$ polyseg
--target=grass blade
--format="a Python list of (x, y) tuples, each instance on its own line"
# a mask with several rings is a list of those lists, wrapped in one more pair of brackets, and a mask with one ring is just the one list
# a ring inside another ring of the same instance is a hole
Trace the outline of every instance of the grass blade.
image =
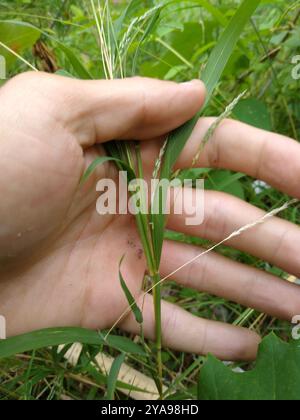
[[(244, 28), (258, 6), (261, 0), (244, 0), (224, 31), (218, 43), (214, 49), (209, 59), (202, 77), (207, 89), (207, 96), (205, 106), (208, 103), (216, 86), (217, 85)], [(169, 137), (164, 157), (161, 174), (161, 179), (165, 178), (170, 179), (173, 167), (182, 151), (205, 107), (192, 119), (171, 133)], [(160, 261), (164, 234), (165, 218), (164, 214), (152, 214), (153, 232), (153, 247), (155, 251), (157, 260)], [(159, 192), (155, 196), (155, 200), (161, 200)]]
[(77, 57), (73, 51), (68, 47), (67, 47), (62, 43), (56, 40), (48, 35), (48, 37), (54, 41), (64, 54), (72, 66), (74, 71), (75, 71), (77, 77), (84, 80), (90, 80), (94, 78), (91, 74)]
[(124, 257), (122, 257), (119, 267), (119, 278), (121, 286), (128, 302), (137, 322), (137, 323), (142, 324), (143, 322), (143, 318), (142, 313), (137, 304), (135, 300), (127, 286), (121, 272), (121, 265), (123, 261)]
[(109, 345), (115, 349), (133, 354), (137, 354), (144, 355), (145, 353), (141, 347), (124, 337), (110, 336), (105, 340), (102, 335), (95, 331), (79, 328), (65, 327), (67, 328), (53, 328), (40, 330), (15, 337), (13, 337), (0, 341), (0, 358), (10, 357), (14, 355), (51, 346), (56, 346), (64, 344), (70, 344), (75, 342), (79, 342), (83, 344), (98, 345)]
[(117, 162), (118, 160), (112, 157), (103, 156), (96, 159), (95, 159), (87, 169), (84, 174), (81, 180), (81, 184), (85, 183), (90, 177), (96, 169), (97, 167), (102, 165), (106, 163), (107, 162), (112, 161)]
[(125, 358), (125, 354), (123, 353), (116, 358), (113, 363), (110, 370), (107, 381), (108, 386), (107, 391), (106, 399), (109, 400), (114, 400), (114, 396), (117, 384), (118, 377), (121, 367), (124, 362)]
[(119, 159), (114, 157), (107, 156), (103, 156), (94, 160), (85, 172), (81, 180), (81, 184), (85, 183), (96, 169), (99, 166), (111, 161), (115, 163), (121, 170), (127, 171), (129, 181), (135, 178), (135, 175), (133, 171), (126, 163)]
[(119, 36), (122, 30), (123, 26), (127, 19), (131, 17), (142, 7), (141, 4), (141, 0), (130, 0), (129, 3), (119, 18), (115, 21), (114, 26), (115, 27), (114, 31), (117, 39), (119, 40)]
[(214, 49), (212, 53), (202, 76), (203, 81), (206, 84), (207, 92), (206, 104), (209, 101), (214, 90), (219, 81), (233, 51), (247, 23), (257, 8), (261, 1), (262, 0), (245, 0), (241, 5), (225, 30), (220, 40)]

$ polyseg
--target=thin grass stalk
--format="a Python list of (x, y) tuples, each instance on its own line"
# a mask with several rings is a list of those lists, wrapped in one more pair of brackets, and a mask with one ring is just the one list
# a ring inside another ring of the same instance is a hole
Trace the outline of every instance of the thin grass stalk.
[(32, 70), (37, 72), (40, 71), (25, 59), (13, 50), (6, 45), (0, 41), (0, 46), (2, 47), (10, 53), (20, 60)]
[(158, 374), (158, 391), (160, 395), (160, 399), (162, 399), (163, 387), (162, 381), (163, 375), (162, 351), (162, 334), (161, 311), (161, 281), (160, 274), (157, 272), (152, 274), (151, 278), (152, 278), (154, 286), (153, 291), (154, 310), (155, 320), (155, 329), (156, 351), (156, 358)]
[[(154, 252), (152, 246), (152, 241), (151, 237), (152, 233), (149, 227), (150, 227), (148, 213), (144, 214), (143, 210), (145, 206), (145, 191), (143, 190), (139, 192), (141, 196), (140, 198), (143, 203), (141, 206), (142, 212), (140, 216), (143, 227), (145, 231), (145, 239), (147, 248), (151, 246), (151, 261), (148, 262), (148, 267), (151, 280), (153, 285), (156, 286), (153, 290), (154, 313), (155, 319), (155, 329), (156, 351), (156, 360), (158, 377), (156, 381), (160, 397), (162, 400), (163, 390), (163, 381), (162, 379), (163, 375), (162, 352), (162, 339), (161, 306), (161, 289), (160, 282), (159, 267), (155, 263)], [(138, 175), (140, 179), (144, 179), (143, 168), (140, 148), (140, 144), (136, 143), (136, 155), (138, 171)]]

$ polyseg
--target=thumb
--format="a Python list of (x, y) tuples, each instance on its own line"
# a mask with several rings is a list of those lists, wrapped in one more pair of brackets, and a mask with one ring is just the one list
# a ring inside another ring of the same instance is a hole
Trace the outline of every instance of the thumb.
[(140, 140), (154, 138), (165, 134), (181, 125), (198, 112), (205, 100), (205, 86), (201, 81), (197, 80), (181, 84), (170, 82), (138, 77), (120, 80), (113, 80), (85, 81), (41, 73), (32, 76), (44, 79), (44, 83), (39, 83), (42, 95), (53, 93), (53, 102), (62, 101), (61, 105), (56, 108), (65, 110), (59, 118), (64, 118), (64, 125), (75, 135), (82, 147), (89, 147), (96, 143), (100, 143), (112, 140)]

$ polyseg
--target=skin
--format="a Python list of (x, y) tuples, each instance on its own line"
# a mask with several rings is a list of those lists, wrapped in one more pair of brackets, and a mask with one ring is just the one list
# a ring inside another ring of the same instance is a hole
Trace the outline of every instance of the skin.
[[(112, 163), (100, 166), (84, 187), (78, 185), (86, 167), (98, 156), (104, 153), (101, 144), (112, 139), (140, 139), (145, 167), (145, 176), (149, 178), (164, 135), (193, 116), (204, 103), (205, 87), (198, 81), (182, 84), (139, 78), (113, 81), (82, 81), (38, 73), (25, 73), (9, 81), (0, 90), (1, 135), (0, 148), (1, 175), (0, 180), (1, 199), (0, 212), (0, 313), (6, 317), (9, 336), (46, 327), (73, 326), (102, 329), (111, 327), (128, 306), (118, 279), (118, 267), (121, 257), (126, 254), (121, 271), (134, 297), (140, 299), (145, 264), (133, 216), (98, 216), (95, 207), (97, 197), (95, 185), (101, 177), (117, 179), (117, 171)], [(200, 156), (199, 167), (227, 168), (261, 179), (292, 196), (300, 198), (300, 145), (293, 140), (227, 119), (222, 123)], [(229, 299), (289, 321), (300, 312), (300, 288), (267, 273), (228, 259), (212, 252), (172, 276), (179, 284)], [(212, 353), (225, 360), (250, 360), (255, 358), (260, 338), (252, 331), (199, 318), (170, 303), (162, 302), (163, 345), (179, 350), (201, 354)], [(256, 256), (300, 277), (300, 228), (279, 218), (275, 218), (232, 240), (228, 245)], [(223, 193), (210, 191), (205, 193), (205, 218), (203, 224), (191, 227), (185, 224), (185, 215), (169, 215), (168, 228), (216, 241), (223, 239), (236, 229), (261, 217), (264, 213), (251, 205)], [(165, 276), (202, 251), (193, 246), (165, 241), (160, 275)], [(204, 117), (198, 123), (178, 162), (178, 168), (189, 167), (212, 120)], [(154, 323), (152, 297), (148, 294), (143, 307), (145, 336), (154, 339)], [(137, 334), (139, 329), (130, 313), (120, 322), (119, 328)], [(189, 190), (186, 200), (192, 200), (196, 190)]]

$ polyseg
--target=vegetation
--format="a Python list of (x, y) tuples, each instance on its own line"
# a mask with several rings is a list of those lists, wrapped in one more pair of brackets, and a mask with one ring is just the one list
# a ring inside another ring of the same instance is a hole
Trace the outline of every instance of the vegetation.
[[(180, 81), (199, 77), (205, 81), (209, 92), (204, 115), (224, 115), (225, 108), (235, 118), (261, 128), (277, 131), (299, 140), (300, 133), (299, 82), (292, 77), (293, 58), (299, 51), (300, 30), (298, 25), (300, 0), (287, 5), (285, 1), (231, 0), (144, 1), (140, 0), (101, 2), (100, 13), (97, 1), (79, 1), (75, 0), (34, 2), (30, 0), (1, 1), (0, 52), (6, 59), (9, 77), (31, 68), (87, 79), (94, 78), (112, 78), (138, 75)], [(286, 344), (269, 332), (274, 331), (283, 341), (290, 342), (290, 325), (234, 303), (170, 283), (160, 285), (159, 268), (163, 237), (208, 247), (213, 244), (164, 229), (163, 199), (159, 190), (154, 199), (159, 202), (160, 214), (147, 217), (141, 212), (137, 216), (137, 224), (145, 253), (154, 293), (156, 322), (156, 342), (133, 341), (134, 337), (121, 336), (118, 331), (97, 333), (78, 329), (59, 329), (43, 331), (0, 342), (0, 394), (3, 399), (76, 399), (123, 398), (138, 390), (127, 382), (117, 381), (119, 371), (124, 362), (155, 381), (160, 397), (164, 399), (251, 399), (297, 399), (300, 386), (300, 373), (294, 368), (300, 356), (296, 343)], [(263, 342), (256, 368), (248, 364), (232, 366), (249, 370), (242, 378), (212, 357), (205, 358), (161, 349), (160, 302), (162, 293), (166, 299), (179, 304), (196, 315), (254, 329), (266, 338)], [(191, 169), (180, 175), (191, 179), (206, 178), (206, 188), (226, 192), (243, 199), (268, 212), (290, 200), (277, 190), (256, 183), (250, 177), (225, 170)], [(161, 153), (156, 174), (163, 178), (172, 178), (174, 165), (201, 113), (185, 125), (171, 134)], [(136, 171), (131, 163), (134, 157), (140, 163), (139, 151), (135, 144), (112, 142), (107, 147), (107, 152), (119, 167), (132, 173)], [(286, 278), (288, 274), (245, 253), (220, 246), (217, 251), (231, 258)], [(137, 320), (142, 324), (142, 316), (127, 287), (120, 261), (120, 283)], [(81, 342), (83, 346), (79, 359), (72, 368), (65, 357), (73, 342)], [(114, 360), (108, 372), (99, 366), (97, 355), (100, 351), (113, 356)], [(293, 207), (284, 210), (282, 216), (296, 224), (300, 221), (299, 212)], [(270, 357), (274, 357), (272, 380), (268, 375)], [(278, 381), (282, 384), (275, 394), (268, 394)], [(101, 158), (90, 167), (86, 178), (98, 164), (104, 163)], [(142, 167), (138, 164), (138, 176), (142, 176)], [(284, 378), (281, 372), (288, 372), (289, 379)], [(216, 393), (213, 383), (220, 385)], [(63, 350), (56, 346), (66, 344)]]

